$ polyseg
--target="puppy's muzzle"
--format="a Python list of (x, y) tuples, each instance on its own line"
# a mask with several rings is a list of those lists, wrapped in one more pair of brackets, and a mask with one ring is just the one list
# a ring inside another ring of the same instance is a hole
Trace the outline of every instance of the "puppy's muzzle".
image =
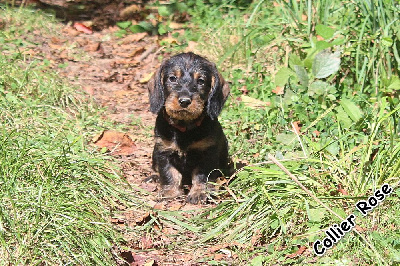
[(191, 103), (192, 102), (191, 99), (186, 97), (181, 97), (183, 98), (179, 98), (178, 103), (179, 101), (179, 103), (182, 108), (187, 108)]

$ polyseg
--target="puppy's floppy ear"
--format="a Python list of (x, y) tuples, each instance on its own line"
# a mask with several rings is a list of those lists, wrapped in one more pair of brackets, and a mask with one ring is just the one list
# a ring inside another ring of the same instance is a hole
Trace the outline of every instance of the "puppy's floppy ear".
[(220, 113), (227, 98), (229, 94), (230, 90), (228, 83), (226, 82), (218, 71), (215, 65), (216, 64), (212, 64), (212, 75), (211, 90), (208, 97), (207, 108), (207, 113), (210, 117), (213, 120), (217, 118)]
[(151, 79), (148, 83), (148, 87), (150, 104), (150, 111), (153, 113), (157, 114), (161, 109), (164, 104), (165, 100), (163, 81), (163, 79), (164, 73), (163, 75), (164, 62), (157, 70)]

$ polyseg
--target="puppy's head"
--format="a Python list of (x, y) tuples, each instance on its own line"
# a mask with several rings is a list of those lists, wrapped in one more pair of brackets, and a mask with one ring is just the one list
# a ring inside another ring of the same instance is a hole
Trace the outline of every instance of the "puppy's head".
[(179, 120), (189, 121), (197, 119), (204, 113), (213, 119), (217, 118), (229, 93), (229, 87), (217, 70), (216, 65), (201, 57), (192, 53), (183, 53), (174, 56), (163, 63), (149, 82), (150, 110), (154, 113), (159, 113), (164, 106), (167, 113), (171, 118)]

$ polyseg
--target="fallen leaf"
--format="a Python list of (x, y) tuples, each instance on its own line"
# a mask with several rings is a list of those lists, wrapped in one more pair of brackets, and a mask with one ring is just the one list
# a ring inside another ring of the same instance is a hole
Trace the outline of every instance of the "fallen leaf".
[(216, 261), (221, 260), (226, 256), (223, 254), (217, 253), (219, 254), (215, 254), (214, 256), (214, 260), (218, 260)]
[(110, 219), (112, 224), (124, 224), (125, 223), (124, 220), (122, 220), (118, 218), (112, 218)]
[(139, 13), (141, 10), (140, 6), (135, 4), (131, 4), (120, 11), (120, 15), (123, 20), (127, 19), (131, 17), (137, 13)]
[(100, 42), (95, 42), (93, 43), (87, 44), (84, 48), (85, 51), (90, 52), (94, 52), (100, 50), (101, 44)]
[(301, 129), (301, 125), (300, 121), (294, 121), (293, 124), (294, 129), (297, 135), (298, 134), (299, 136)]
[(341, 184), (338, 184), (338, 190), (337, 188), (338, 192), (339, 192), (344, 195), (346, 196), (350, 194), (345, 190)]
[(257, 108), (264, 108), (268, 106), (270, 106), (270, 102), (265, 102), (245, 95), (243, 95), (240, 97), (245, 106), (249, 107), (250, 108), (256, 109)]
[(129, 44), (135, 42), (137, 42), (141, 40), (146, 36), (147, 36), (147, 33), (145, 32), (141, 32), (143, 33), (139, 33), (131, 34), (127, 36), (122, 39), (122, 44)]
[(300, 246), (300, 247), (295, 253), (291, 254), (288, 254), (287, 253), (286, 258), (293, 258), (298, 256), (302, 254), (306, 249), (308, 248), (304, 246)]
[(146, 261), (147, 262), (143, 265), (146, 266), (151, 266), (155, 265), (155, 260), (150, 260)]
[(172, 211), (176, 211), (180, 209), (183, 205), (179, 203), (173, 203), (172, 205), (168, 206), (168, 210)]
[(141, 236), (140, 243), (140, 247), (143, 249), (148, 249), (152, 247), (153, 247), (153, 242), (151, 238), (147, 236), (143, 236), (142, 238)]
[(130, 53), (130, 57), (133, 57), (144, 52), (145, 50), (145, 48), (144, 47), (140, 47), (135, 49)]
[(142, 79), (139, 80), (140, 83), (147, 83), (152, 77), (154, 73), (155, 72), (150, 72), (152, 73), (145, 74)]
[(145, 213), (136, 219), (135, 220), (136, 224), (140, 226), (144, 225), (145, 224), (149, 221), (150, 221), (151, 217), (150, 219), (150, 212), (147, 212)]
[(153, 207), (154, 209), (159, 210), (166, 210), (166, 207), (164, 202), (160, 202), (156, 203)]
[(177, 30), (175, 29), (180, 29), (185, 28), (185, 24), (181, 23), (179, 23), (171, 21), (169, 24), (169, 27), (172, 29)]
[(111, 152), (112, 155), (130, 155), (134, 153), (137, 149), (136, 145), (130, 137), (126, 133), (110, 130), (105, 130), (98, 136), (97, 140), (93, 140), (95, 145), (101, 148), (107, 148), (107, 150)]
[(319, 137), (320, 133), (318, 130), (314, 130), (313, 133), (317, 136), (315, 137)]
[(141, 188), (149, 192), (153, 192), (157, 190), (157, 184), (155, 183), (142, 183), (140, 184), (140, 188)]
[(282, 87), (276, 86), (276, 88), (272, 90), (272, 92), (278, 95), (283, 95), (284, 93), (284, 87)]
[(361, 233), (364, 232), (369, 231), (365, 228), (363, 228), (358, 225), (355, 225), (355, 229), (359, 232)]
[(318, 35), (317, 35), (316, 39), (317, 37), (317, 41), (323, 41), (324, 39), (322, 36)]
[(75, 29), (81, 32), (88, 34), (92, 34), (93, 32), (93, 30), (89, 27), (88, 27), (81, 23), (77, 22), (75, 22), (73, 26)]

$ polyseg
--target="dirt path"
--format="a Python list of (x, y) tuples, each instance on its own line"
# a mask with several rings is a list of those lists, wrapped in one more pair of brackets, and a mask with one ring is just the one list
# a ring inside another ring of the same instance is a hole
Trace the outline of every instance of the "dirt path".
[[(159, 56), (168, 57), (158, 46), (158, 36), (150, 36), (145, 33), (131, 34), (122, 39), (115, 37), (116, 26), (112, 26), (90, 34), (78, 31), (73, 25), (63, 26), (62, 33), (57, 37), (37, 35), (33, 37), (38, 45), (32, 47), (30, 54), (38, 59), (47, 60), (48, 64), (60, 74), (92, 96), (99, 105), (105, 107), (105, 111), (102, 115), (104, 120), (112, 121), (113, 126), (103, 130), (113, 130), (110, 135), (111, 141), (119, 142), (111, 138), (125, 138), (129, 140), (125, 148), (117, 149), (113, 152), (123, 171), (123, 175), (129, 183), (149, 192), (149, 196), (143, 196), (148, 203), (156, 209), (165, 210), (190, 210), (199, 209), (205, 207), (187, 204), (181, 199), (158, 202), (157, 197), (158, 192), (157, 184), (142, 182), (152, 174), (151, 165), (151, 156), (153, 145), (153, 140), (152, 136), (155, 116), (149, 112), (148, 97), (146, 83), (150, 76), (159, 65)], [(137, 225), (144, 223), (150, 213), (142, 213), (135, 211), (126, 211), (121, 217), (111, 219), (114, 224), (129, 227), (124, 236), (127, 243), (126, 250), (117, 252), (131, 265), (201, 265), (197, 261), (206, 256), (217, 259), (204, 248), (195, 250), (194, 246), (179, 245), (179, 230), (167, 225), (162, 228), (156, 228), (157, 234), (142, 234), (138, 239), (138, 234), (132, 233)], [(174, 247), (180, 247), (171, 249), (165, 248), (172, 243), (175, 243)], [(184, 236), (190, 240), (197, 240), (194, 236)], [(103, 139), (104, 135), (96, 137), (97, 141)], [(116, 131), (121, 134), (113, 135)], [(223, 259), (224, 255), (218, 258)]]

